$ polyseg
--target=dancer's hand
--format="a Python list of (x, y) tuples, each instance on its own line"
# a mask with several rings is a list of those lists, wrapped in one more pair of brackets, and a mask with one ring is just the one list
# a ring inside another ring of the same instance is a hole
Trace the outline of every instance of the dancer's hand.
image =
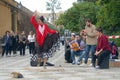
[(34, 16), (38, 15), (37, 14), (37, 10), (36, 9), (33, 15)]
[(55, 32), (58, 33), (58, 31)]

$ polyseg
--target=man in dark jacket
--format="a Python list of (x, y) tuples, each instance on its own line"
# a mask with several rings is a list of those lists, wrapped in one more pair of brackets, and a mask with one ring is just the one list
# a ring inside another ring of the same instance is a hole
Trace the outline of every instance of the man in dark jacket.
[(12, 44), (10, 33), (9, 31), (6, 31), (6, 33), (3, 37), (3, 46), (2, 44), (3, 49), (2, 51), (2, 55), (3, 57), (5, 52), (6, 52), (6, 56), (8, 56), (8, 52), (10, 51), (10, 47)]

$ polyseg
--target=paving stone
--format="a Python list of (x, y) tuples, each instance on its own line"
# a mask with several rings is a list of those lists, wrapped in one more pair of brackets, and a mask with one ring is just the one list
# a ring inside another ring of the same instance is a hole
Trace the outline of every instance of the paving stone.
[(59, 80), (84, 80), (84, 78), (76, 77), (66, 77), (58, 79)]
[(120, 80), (120, 79), (107, 79), (110, 80)]
[[(84, 66), (77, 65), (73, 65), (70, 63), (65, 63), (64, 56), (64, 47), (62, 46), (60, 51), (56, 52), (54, 56), (48, 60), (50, 61), (48, 62), (51, 62), (56, 65), (52, 67), (49, 67), (48, 65), (47, 69), (43, 69), (43, 67), (32, 67), (29, 65), (30, 57), (28, 50), (25, 51), (27, 52), (25, 56), (21, 56), (17, 55), (14, 57), (0, 57), (0, 80), (120, 80), (120, 68), (109, 67), (111, 68), (109, 69), (101, 69), (101, 70), (93, 68), (94, 67)], [(19, 72), (23, 74), (24, 78), (20, 79), (18, 79), (12, 78), (11, 73), (12, 72)], [(63, 67), (58, 67), (61, 66)]]

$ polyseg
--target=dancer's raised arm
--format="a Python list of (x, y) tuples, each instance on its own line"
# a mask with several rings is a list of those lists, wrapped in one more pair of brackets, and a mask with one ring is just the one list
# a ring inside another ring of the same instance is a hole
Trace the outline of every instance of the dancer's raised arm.
[(39, 27), (38, 26), (38, 24), (36, 20), (35, 19), (36, 15), (37, 17), (37, 11), (36, 9), (33, 15), (30, 20), (30, 21), (35, 28)]

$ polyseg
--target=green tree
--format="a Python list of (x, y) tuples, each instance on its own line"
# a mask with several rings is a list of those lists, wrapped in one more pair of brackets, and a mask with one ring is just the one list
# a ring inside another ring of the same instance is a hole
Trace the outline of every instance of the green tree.
[(83, 2), (79, 3), (74, 3), (72, 8), (68, 9), (64, 14), (62, 14), (56, 22), (58, 25), (62, 25), (60, 24), (64, 25), (65, 29), (68, 29), (73, 32), (77, 32), (84, 28), (85, 24), (84, 23), (85, 18), (90, 18), (94, 24), (95, 24), (97, 20), (96, 21), (97, 6), (92, 2)]
[(94, 3), (98, 0), (77, 0), (77, 2), (81, 2), (85, 1), (90, 2), (94, 2)]
[[(102, 26), (105, 31), (108, 35), (116, 34), (117, 32), (117, 35), (120, 30), (120, 26), (119, 28), (120, 24), (120, 8), (119, 10), (120, 6), (120, 0), (111, 0), (107, 1), (109, 0), (104, 0), (104, 3), (102, 0), (99, 0), (98, 2), (100, 6), (100, 9), (97, 14), (97, 24), (98, 26)], [(101, 6), (101, 1), (102, 1), (102, 5)]]

